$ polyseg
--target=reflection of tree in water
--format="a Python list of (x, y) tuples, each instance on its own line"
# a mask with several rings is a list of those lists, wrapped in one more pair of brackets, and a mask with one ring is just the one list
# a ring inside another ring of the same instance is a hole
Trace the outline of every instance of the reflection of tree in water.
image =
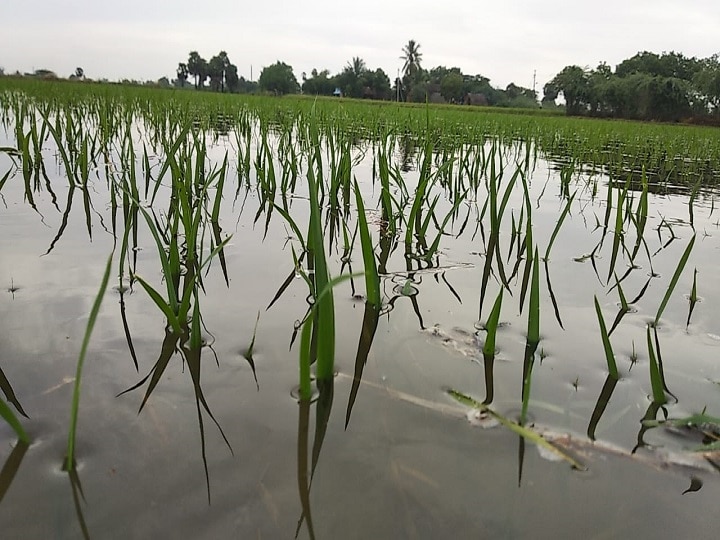
[(408, 172), (415, 169), (413, 162), (415, 158), (418, 145), (416, 139), (408, 134), (404, 134), (400, 138), (398, 146), (398, 155), (400, 163), (400, 168), (402, 172)]

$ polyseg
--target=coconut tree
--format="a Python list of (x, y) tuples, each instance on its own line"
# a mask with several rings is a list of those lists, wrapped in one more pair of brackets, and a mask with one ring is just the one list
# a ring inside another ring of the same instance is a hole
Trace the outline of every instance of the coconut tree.
[(365, 72), (367, 71), (367, 68), (365, 62), (362, 58), (358, 57), (353, 57), (351, 61), (346, 64), (345, 70), (351, 72), (358, 78)]
[(403, 54), (399, 59), (404, 60), (403, 73), (406, 77), (411, 77), (421, 69), (422, 52), (419, 52), (420, 44), (412, 39), (402, 49)]
[(418, 51), (421, 45), (412, 39), (402, 48), (403, 55), (399, 58), (404, 61), (403, 70), (403, 84), (405, 95), (405, 99), (408, 100), (412, 90), (412, 86), (415, 84), (417, 77), (421, 70), (421, 65), (422, 53)]

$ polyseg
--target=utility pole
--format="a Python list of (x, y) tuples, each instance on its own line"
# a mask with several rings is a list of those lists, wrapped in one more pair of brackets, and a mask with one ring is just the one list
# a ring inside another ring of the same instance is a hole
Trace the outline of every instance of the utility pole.
[(397, 71), (396, 84), (396, 101), (399, 102), (400, 100), (400, 78), (399, 76), (400, 70), (399, 67)]
[(537, 95), (536, 90), (536, 70), (534, 70), (533, 73), (533, 86), (532, 88), (534, 94)]

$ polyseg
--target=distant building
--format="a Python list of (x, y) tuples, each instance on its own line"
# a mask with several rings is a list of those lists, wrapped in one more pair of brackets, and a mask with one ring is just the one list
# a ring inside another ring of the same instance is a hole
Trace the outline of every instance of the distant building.
[(333, 92), (333, 96), (340, 97), (344, 96), (343, 95), (342, 90), (338, 87), (337, 86)]

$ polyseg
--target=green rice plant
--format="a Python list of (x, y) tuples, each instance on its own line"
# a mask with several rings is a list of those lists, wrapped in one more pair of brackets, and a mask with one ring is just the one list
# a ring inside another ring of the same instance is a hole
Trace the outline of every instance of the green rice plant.
[(618, 377), (609, 372), (597, 400), (589, 421), (587, 431), (587, 435), (590, 440), (595, 441), (596, 437), (595, 433), (600, 420), (602, 417), (613, 394), (618, 381)]
[(701, 186), (701, 179), (698, 179), (693, 187), (688, 201), (689, 219), (690, 226), (694, 229), (694, 202)]
[(3, 399), (0, 399), (0, 415), (16, 434), (20, 442), (26, 444), (30, 444), (30, 439), (24, 429), (17, 417)]
[[(228, 153), (226, 152), (221, 166), (217, 173), (216, 192), (211, 215), (210, 220), (213, 236), (212, 235), (213, 243), (211, 250), (216, 246), (227, 244), (222, 238), (222, 230), (219, 223), (219, 215), (221, 203), (225, 182), (228, 160)], [(224, 249), (218, 250), (218, 257), (220, 262), (221, 268), (227, 287), (229, 287), (229, 279)]]
[(540, 334), (539, 330), (540, 324), (540, 294), (538, 256), (538, 250), (536, 245), (533, 257), (532, 266), (532, 279), (530, 289), (530, 294), (528, 318), (527, 342), (536, 346), (540, 342)]
[(532, 276), (528, 315), (528, 330), (523, 363), (522, 386), (522, 405), (519, 423), (523, 426), (526, 420), (529, 403), (533, 369), (534, 365), (535, 353), (539, 344), (540, 338), (539, 328), (540, 324), (539, 276), (538, 255), (537, 245), (534, 252)]
[(495, 342), (497, 329), (501, 310), (503, 294), (503, 289), (501, 288), (496, 299), (485, 327), (487, 335), (483, 349), (483, 354), (489, 356), (495, 354)]
[(367, 303), (376, 309), (380, 309), (381, 305), (380, 292), (380, 281), (371, 238), (366, 218), (364, 205), (357, 180), (355, 180), (354, 185), (356, 205), (358, 214), (358, 222), (364, 267)]
[[(618, 195), (616, 211), (616, 215), (613, 238), (613, 243), (609, 268), (606, 280), (608, 283), (614, 272), (614, 271), (621, 244), (624, 248), (624, 236), (623, 219), (629, 186), (626, 182), (625, 188), (621, 190), (618, 186)], [(613, 188), (609, 187), (609, 191)]]
[(696, 235), (694, 234), (685, 249), (680, 259), (663, 298), (661, 302), (652, 325), (656, 326), (672, 294), (682, 272), (692, 251), (695, 241)]
[(86, 355), (91, 336), (108, 283), (114, 250), (108, 258), (99, 290), (92, 307), (87, 324), (78, 359), (72, 397), (70, 416), (70, 424), (68, 432), (68, 441), (64, 465), (64, 470), (72, 472), (75, 466), (75, 450), (77, 423), (80, 401), (80, 391), (81, 379)]
[[(335, 328), (334, 303), (332, 287), (328, 288), (330, 277), (326, 260), (322, 230), (315, 173), (312, 166), (308, 170), (308, 187), (310, 198), (310, 220), (308, 232), (308, 248), (309, 258), (313, 263), (313, 290), (316, 303), (312, 306), (315, 310), (315, 335), (317, 346), (317, 377), (321, 380), (328, 380), (333, 377), (335, 346)], [(320, 294), (327, 290), (321, 301)]]
[(576, 190), (572, 195), (573, 196), (568, 196), (567, 201), (557, 221), (553, 230), (545, 252), (544, 259), (545, 261), (549, 260), (550, 254), (551, 249), (562, 225), (571, 207), (573, 201), (577, 192)]
[(519, 303), (519, 311), (522, 312), (532, 271), (534, 260), (533, 252), (532, 217), (532, 208), (529, 193), (529, 188), (525, 176), (521, 176), (523, 188), (524, 207), (527, 214), (527, 218), (525, 224), (525, 237), (523, 243), (525, 247), (525, 263), (521, 285)]
[[(664, 384), (660, 366), (659, 366), (651, 338), (650, 329), (650, 325), (648, 325), (646, 329), (647, 340), (649, 359), (650, 379), (652, 390), (653, 402), (660, 404), (665, 404), (667, 401), (664, 390)], [(657, 328), (654, 327), (656, 340), (657, 338)]]
[(618, 371), (613, 351), (600, 306), (596, 296), (594, 296), (594, 303), (600, 329), (600, 332), (606, 361), (610, 375), (617, 380), (619, 377)]
[[(209, 199), (208, 190), (217, 178), (223, 179), (222, 169), (206, 175), (204, 171), (204, 153), (201, 149), (204, 143), (195, 136), (192, 142), (196, 151), (194, 164), (190, 155), (181, 155), (179, 160), (174, 156), (167, 156), (168, 167), (172, 174), (172, 186), (174, 194), (167, 216), (167, 239), (148, 212), (132, 197), (133, 202), (141, 212), (155, 241), (165, 282), (167, 295), (167, 300), (143, 278), (137, 274), (131, 274), (138, 281), (164, 315), (176, 333), (181, 333), (183, 324), (189, 317), (193, 297), (201, 283), (201, 272), (224, 248), (231, 238), (230, 236), (215, 245), (208, 256), (203, 260), (199, 258), (198, 253), (202, 252), (202, 240), (205, 223), (205, 205)], [(184, 239), (182, 253), (177, 239), (181, 234)], [(181, 287), (181, 269), (185, 269)]]
[(616, 285), (618, 292), (620, 300), (620, 309), (610, 329), (607, 333), (608, 337), (611, 335), (622, 319), (630, 310), (630, 306), (627, 301), (622, 288), (620, 281), (615, 274)]
[[(648, 211), (648, 184), (644, 168), (641, 177), (642, 188), (635, 214), (634, 215), (632, 221), (635, 226), (636, 234), (636, 242), (632, 254), (630, 258), (633, 263), (639, 250), (641, 243), (645, 243), (646, 251), (650, 252), (644, 240), (644, 234), (647, 221)], [(651, 264), (650, 257), (647, 257)]]

